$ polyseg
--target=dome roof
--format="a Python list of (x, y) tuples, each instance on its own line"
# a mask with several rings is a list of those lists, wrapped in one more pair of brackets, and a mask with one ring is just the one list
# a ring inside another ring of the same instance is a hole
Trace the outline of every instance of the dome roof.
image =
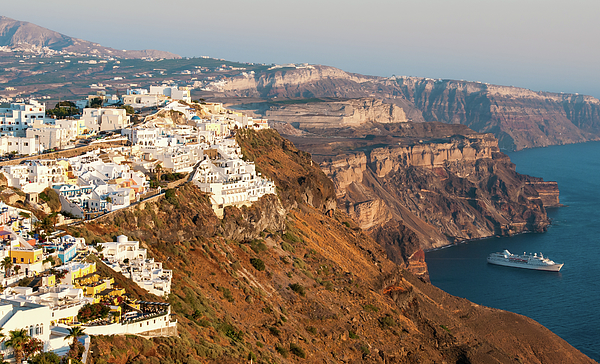
[(201, 120), (201, 118), (200, 117), (196, 115), (197, 116), (194, 116), (190, 119), (193, 120)]

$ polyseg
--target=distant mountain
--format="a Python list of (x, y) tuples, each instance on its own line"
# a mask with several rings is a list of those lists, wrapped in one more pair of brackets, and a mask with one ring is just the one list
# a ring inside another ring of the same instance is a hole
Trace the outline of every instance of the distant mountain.
[[(499, 139), (500, 147), (511, 150), (600, 140), (600, 100), (589, 96), (544, 92), (537, 92), (522, 88), (493, 85), (477, 82), (409, 77), (378, 77), (349, 73), (336, 68), (316, 65), (307, 67), (292, 67), (273, 69), (253, 74), (243, 74), (230, 78), (225, 82), (220, 80), (208, 87), (216, 92), (214, 96), (257, 97), (279, 101), (262, 107), (265, 116), (278, 121), (297, 122), (298, 116), (282, 109), (290, 106), (281, 99), (342, 98), (350, 99), (370, 97), (401, 107), (408, 120), (417, 121), (435, 121), (453, 124), (463, 124), (478, 132), (492, 133)], [(322, 103), (302, 105), (306, 115), (318, 114)], [(317, 107), (312, 112), (306, 111), (311, 107)]]
[(147, 57), (156, 58), (177, 59), (181, 56), (168, 52), (155, 50), (118, 50), (108, 47), (104, 47), (99, 44), (71, 37), (42, 27), (28, 22), (15, 20), (4, 16), (0, 16), (0, 47), (5, 47), (11, 50), (15, 50), (28, 51), (38, 53), (67, 53), (117, 57), (120, 58), (143, 58)]

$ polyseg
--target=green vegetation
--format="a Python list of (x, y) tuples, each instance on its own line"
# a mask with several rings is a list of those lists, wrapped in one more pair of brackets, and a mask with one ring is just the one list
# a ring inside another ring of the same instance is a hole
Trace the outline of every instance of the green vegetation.
[(269, 333), (270, 331), (271, 335), (278, 337), (280, 336), (280, 330), (277, 328), (273, 326), (270, 326), (269, 329)]
[(288, 350), (282, 346), (278, 345), (277, 344), (275, 348), (277, 352), (285, 358), (287, 358), (289, 354)]
[(252, 242), (251, 240), (250, 246), (253, 251), (258, 254), (267, 250), (268, 248), (264, 242), (263, 240), (253, 240)]
[(57, 212), (61, 210), (61, 206), (60, 198), (57, 192), (53, 189), (48, 187), (49, 188), (44, 189), (38, 196), (42, 201), (46, 202), (53, 212)]
[(130, 105), (123, 105), (119, 107), (121, 109), (125, 109), (127, 114), (129, 115), (133, 115), (135, 112), (134, 108)]
[(69, 101), (62, 101), (57, 103), (53, 109), (46, 109), (46, 116), (53, 116), (59, 119), (72, 116), (79, 114), (79, 110), (73, 102)]
[(359, 339), (359, 337), (355, 332), (350, 330), (349, 333), (349, 338), (354, 339)]
[(367, 304), (363, 306), (363, 309), (368, 312), (373, 312), (375, 313), (379, 311), (379, 308), (375, 306), (370, 304)]
[(82, 307), (79, 311), (77, 317), (80, 322), (87, 322), (93, 320), (102, 318), (103, 319), (107, 318), (110, 311), (109, 307), (103, 304), (97, 303), (92, 304), (87, 304)]
[(250, 262), (255, 269), (259, 271), (264, 271), (265, 269), (265, 265), (263, 261), (261, 259), (257, 258), (252, 258), (251, 257)]
[(396, 326), (396, 322), (393, 317), (390, 316), (390, 315), (387, 315), (380, 317), (378, 321), (379, 321), (379, 325), (384, 329), (389, 328)]
[(290, 343), (290, 352), (295, 355), (301, 358), (306, 358), (306, 355), (304, 351), (301, 347), (294, 343)]
[(175, 189), (169, 189), (165, 191), (165, 198), (167, 202), (177, 207), (179, 206), (179, 202), (177, 198), (177, 194)]
[(294, 283), (289, 285), (290, 289), (302, 296), (305, 296), (305, 287), (298, 283)]
[(292, 253), (296, 252), (295, 251), (295, 248), (293, 246), (286, 242), (282, 242), (281, 244), (281, 248), (285, 251)]

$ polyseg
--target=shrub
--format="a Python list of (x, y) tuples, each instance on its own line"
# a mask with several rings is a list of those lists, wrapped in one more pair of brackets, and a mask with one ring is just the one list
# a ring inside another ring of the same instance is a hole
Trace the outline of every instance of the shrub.
[(302, 269), (306, 269), (306, 265), (304, 261), (302, 259), (298, 258), (294, 258), (294, 262), (293, 265), (295, 268)]
[(251, 265), (257, 270), (260, 271), (264, 271), (265, 269), (265, 265), (263, 261), (261, 259), (257, 258), (251, 258), (250, 261)]
[(288, 350), (282, 346), (276, 345), (275, 349), (276, 349), (277, 352), (285, 358), (289, 357), (288, 356)]
[(350, 330), (349, 333), (349, 337), (352, 339), (359, 339), (359, 336), (354, 332)]
[(258, 254), (268, 249), (265, 243), (261, 240), (253, 240), (250, 244), (251, 249), (256, 253)]
[(290, 343), (290, 352), (295, 355), (301, 358), (306, 358), (306, 355), (304, 351), (301, 347), (294, 343)]
[(311, 326), (307, 327), (306, 326), (306, 331), (312, 334), (313, 335), (317, 335), (317, 329), (315, 327)]
[(286, 242), (282, 242), (281, 244), (281, 248), (285, 251), (292, 253), (296, 252), (295, 251), (295, 248), (293, 246)]
[(295, 292), (302, 296), (305, 296), (305, 289), (302, 285), (297, 283), (294, 283), (289, 285), (289, 287)]
[(396, 324), (395, 320), (390, 315), (386, 315), (379, 318), (379, 323), (382, 328), (389, 328), (395, 326)]
[(108, 306), (98, 303), (92, 304), (87, 304), (82, 307), (79, 311), (77, 317), (80, 322), (85, 322), (96, 319), (101, 318), (106, 318), (110, 312), (110, 308)]
[(222, 324), (218, 325), (218, 330), (233, 341), (236, 342), (243, 342), (243, 337), (244, 335), (243, 331), (239, 330), (235, 327), (232, 325), (228, 323), (220, 323)]
[(360, 346), (360, 350), (363, 354), (364, 355), (368, 355), (370, 354), (370, 350), (369, 350), (368, 346), (367, 346), (363, 344), (363, 345)]
[(284, 234), (283, 234), (282, 238), (286, 241), (293, 244), (294, 243), (301, 242), (302, 240), (293, 233), (290, 231), (288, 231)]
[(370, 304), (367, 304), (363, 306), (364, 310), (370, 312), (378, 312), (379, 310), (379, 308), (375, 306)]
[(271, 326), (270, 328), (269, 326), (269, 331), (271, 334), (272, 335), (278, 337), (280, 336), (280, 330), (273, 326)]
[(179, 201), (177, 200), (176, 191), (173, 189), (169, 189), (165, 191), (165, 197), (166, 201), (175, 206), (179, 206)]

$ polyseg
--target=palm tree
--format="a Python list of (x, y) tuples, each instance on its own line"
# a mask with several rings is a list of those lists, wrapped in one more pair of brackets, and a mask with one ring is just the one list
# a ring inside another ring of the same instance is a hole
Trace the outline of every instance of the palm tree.
[(77, 327), (70, 328), (68, 329), (69, 333), (64, 339), (66, 340), (68, 339), (72, 339), (73, 341), (71, 345), (71, 350), (75, 351), (73, 350), (76, 348), (78, 341), (80, 337), (86, 335), (83, 328), (79, 326), (75, 326)]
[(13, 264), (11, 258), (12, 257), (6, 256), (3, 261), (0, 263), (3, 268), (5, 272), (5, 278), (9, 276), (10, 274), (10, 269), (12, 268)]
[(29, 337), (25, 329), (18, 330), (9, 331), (10, 338), (4, 343), (7, 348), (12, 347), (16, 363), (19, 364), (21, 363), (23, 355), (23, 351), (25, 344), (29, 341)]

